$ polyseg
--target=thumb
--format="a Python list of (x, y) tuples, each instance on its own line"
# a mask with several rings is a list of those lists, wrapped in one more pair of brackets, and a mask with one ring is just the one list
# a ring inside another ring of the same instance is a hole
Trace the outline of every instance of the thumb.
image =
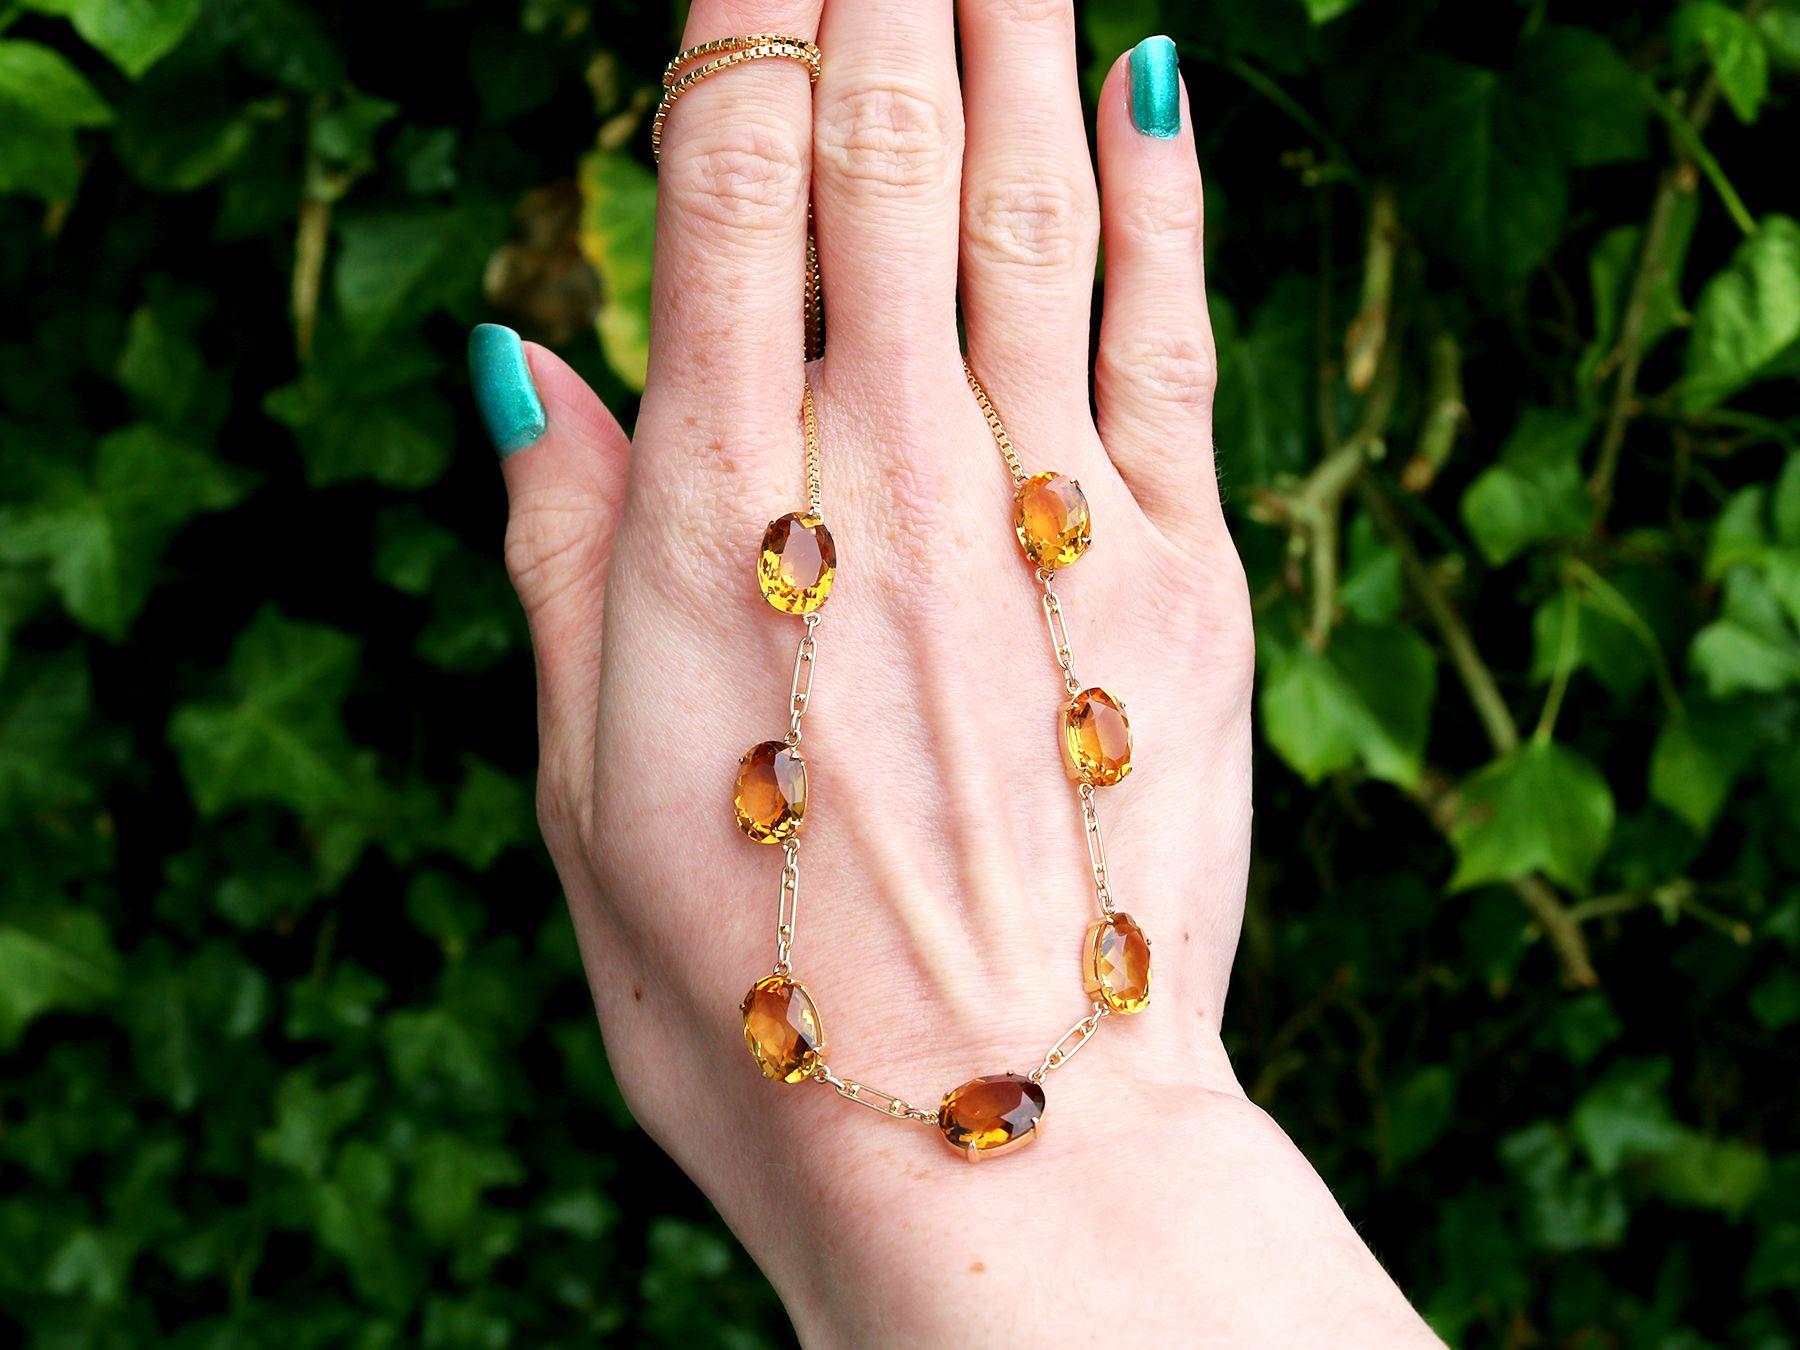
[(591, 783), (606, 566), (624, 491), (630, 445), (625, 432), (579, 375), (547, 348), (522, 342), (512, 329), (483, 323), (470, 334), (469, 361), (475, 400), (501, 458), (509, 502), (505, 562), (529, 623), (536, 663), (541, 757), (540, 784), (565, 801), (579, 802)]

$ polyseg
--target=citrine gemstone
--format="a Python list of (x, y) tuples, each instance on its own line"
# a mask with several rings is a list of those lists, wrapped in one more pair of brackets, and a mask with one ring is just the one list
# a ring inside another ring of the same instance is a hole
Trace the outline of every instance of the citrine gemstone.
[(754, 746), (741, 757), (734, 797), (738, 826), (752, 839), (764, 843), (780, 843), (796, 835), (804, 821), (807, 793), (806, 763), (799, 750), (781, 741), (765, 741)]
[(946, 1094), (938, 1111), (938, 1127), (950, 1146), (973, 1162), (1027, 1145), (1036, 1137), (1046, 1098), (1040, 1084), (1023, 1075), (1008, 1074), (975, 1078)]
[(791, 512), (771, 522), (764, 533), (759, 559), (758, 578), (762, 594), (774, 608), (787, 613), (803, 614), (818, 610), (827, 600), (834, 582), (837, 561), (834, 540), (819, 516)]
[(1120, 913), (1097, 921), (1088, 929), (1085, 941), (1084, 987), (1090, 999), (1104, 1002), (1112, 1012), (1126, 1014), (1141, 1013), (1149, 1004), (1151, 988), (1151, 955), (1149, 943), (1142, 930), (1128, 915)]
[(803, 985), (789, 977), (773, 973), (756, 982), (741, 1003), (746, 1044), (765, 1078), (794, 1084), (812, 1075), (826, 1050), (825, 1031), (817, 1008)]
[(1089, 505), (1079, 482), (1061, 473), (1044, 472), (1031, 476), (1018, 485), (1015, 496), (1015, 529), (1025, 557), (1036, 567), (1054, 571), (1078, 561), (1091, 542)]
[(1084, 690), (1063, 707), (1059, 714), (1063, 757), (1069, 779), (1076, 781), (1088, 781), (1100, 787), (1115, 784), (1130, 773), (1132, 748), (1131, 734), (1124, 704), (1106, 689), (1096, 687)]

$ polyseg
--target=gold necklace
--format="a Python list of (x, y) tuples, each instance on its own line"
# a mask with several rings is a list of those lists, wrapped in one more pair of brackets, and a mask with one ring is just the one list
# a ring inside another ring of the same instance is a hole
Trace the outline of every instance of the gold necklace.
[(734, 800), (738, 825), (750, 839), (784, 849), (778, 892), (776, 960), (771, 973), (756, 982), (740, 1004), (746, 1044), (764, 1076), (777, 1082), (824, 1082), (841, 1096), (890, 1117), (933, 1125), (950, 1146), (972, 1162), (1019, 1148), (1036, 1139), (1045, 1104), (1043, 1078), (1071, 1058), (1109, 1015), (1137, 1013), (1147, 1006), (1150, 994), (1150, 946), (1139, 925), (1115, 908), (1096, 800), (1098, 789), (1119, 783), (1131, 770), (1131, 737), (1124, 704), (1102, 687), (1084, 687), (1077, 676), (1055, 573), (1081, 558), (1091, 541), (1089, 507), (1079, 484), (1061, 473), (1026, 473), (986, 392), (965, 361), (966, 378), (1014, 481), (1014, 534), (1041, 587), (1046, 626), (1068, 698), (1059, 710), (1060, 744), (1066, 772), (1077, 788), (1099, 917), (1087, 927), (1082, 948), (1083, 987), (1092, 1009), (1064, 1033), (1032, 1071), (979, 1077), (949, 1091), (934, 1111), (832, 1071), (827, 1062), (826, 1029), (816, 1001), (791, 969), (799, 900), (801, 835), (809, 804), (801, 726), (811, 702), (821, 610), (835, 585), (836, 548), (823, 519), (818, 422), (810, 383), (803, 383), (802, 411), (808, 483), (807, 508), (773, 520), (764, 534), (757, 570), (759, 589), (774, 609), (801, 617), (805, 627), (793, 661), (787, 735), (755, 745), (741, 757)]
[[(1087, 926), (1081, 949), (1083, 986), (1091, 1011), (1066, 1030), (1031, 1071), (977, 1077), (945, 1094), (935, 1112), (829, 1068), (824, 1020), (811, 993), (793, 974), (792, 953), (797, 930), (802, 832), (810, 804), (802, 725), (811, 703), (822, 609), (836, 584), (837, 549), (824, 520), (819, 421), (810, 382), (803, 378), (801, 414), (806, 472), (806, 507), (774, 519), (764, 531), (757, 567), (758, 588), (772, 607), (803, 622), (792, 668), (786, 735), (754, 745), (740, 758), (734, 800), (737, 825), (752, 840), (784, 851), (778, 889), (775, 961), (771, 973), (756, 981), (740, 1004), (746, 1044), (765, 1078), (786, 1083), (819, 1082), (846, 1099), (892, 1118), (932, 1125), (949, 1146), (972, 1163), (1020, 1148), (1037, 1139), (1045, 1104), (1043, 1079), (1075, 1055), (1108, 1016), (1142, 1012), (1150, 998), (1150, 944), (1137, 923), (1115, 908), (1096, 800), (1098, 790), (1121, 782), (1131, 771), (1131, 736), (1124, 704), (1103, 687), (1085, 687), (1076, 676), (1062, 600), (1053, 586), (1057, 572), (1082, 558), (1091, 542), (1089, 504), (1078, 482), (1058, 472), (1027, 473), (985, 388), (965, 359), (966, 380), (1013, 482), (1014, 532), (1041, 588), (1041, 608), (1067, 696), (1057, 715), (1064, 770), (1077, 791), (1099, 917)], [(664, 72), (665, 91), (653, 122), (652, 141), (658, 154), (668, 111), (681, 94), (705, 77), (739, 62), (772, 56), (802, 61), (817, 82), (819, 50), (803, 40), (775, 35), (721, 39), (680, 53)], [(819, 275), (809, 209), (805, 292), (806, 356), (812, 359), (822, 348)]]

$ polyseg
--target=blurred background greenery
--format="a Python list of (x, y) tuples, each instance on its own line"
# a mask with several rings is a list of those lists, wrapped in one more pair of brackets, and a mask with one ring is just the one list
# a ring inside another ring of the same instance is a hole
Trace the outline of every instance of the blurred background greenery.
[[(652, 196), (645, 120), (682, 16), (664, 1), (9, 0), (0, 17), (0, 1339), (44, 1346), (783, 1344), (781, 1309), (703, 1201), (634, 1127), (609, 1078), (554, 879), (533, 829), (530, 654), (499, 562), (503, 493), (467, 401), (461, 357), (468, 325), (496, 317), (560, 348), (629, 424), (643, 365)], [(1797, 1), (1440, 5), (1427, 0), (1092, 0), (1077, 7), (1089, 95), (1114, 55), (1152, 31), (1181, 43), (1208, 177), (1209, 259), (1222, 365), (1218, 458), (1257, 605), (1260, 658), (1257, 854), (1228, 1035), (1247, 1085), (1312, 1156), (1384, 1261), (1449, 1340), (1470, 1345), (1791, 1347), (1800, 1342), (1800, 403), (1800, 227), (1792, 218)]]

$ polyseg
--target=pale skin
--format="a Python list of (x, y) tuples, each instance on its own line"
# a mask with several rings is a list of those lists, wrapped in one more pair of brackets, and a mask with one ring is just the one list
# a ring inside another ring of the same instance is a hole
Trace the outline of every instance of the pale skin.
[[(1210, 444), (1215, 364), (1202, 275), (1202, 193), (1190, 120), (1166, 140), (1133, 129), (1122, 58), (1099, 96), (1096, 178), (1081, 111), (1070, 0), (694, 0), (683, 45), (749, 32), (814, 38), (825, 55), (816, 90), (792, 61), (751, 61), (699, 84), (670, 115), (660, 171), (651, 356), (640, 418), (629, 438), (580, 379), (544, 348), (527, 348), (548, 431), (506, 462), (509, 568), (533, 628), (541, 728), (540, 817), (571, 906), (610, 1059), (636, 1118), (701, 1186), (775, 1285), (807, 1345), (1436, 1345), (1296, 1147), (1245, 1094), (1220, 1042), (1250, 851), (1252, 632), (1244, 577), (1221, 511)], [(825, 514), (839, 546), (840, 575), (820, 628), (817, 682), (804, 733), (812, 783), (794, 967), (824, 1012), (832, 1068), (925, 1105), (976, 1074), (1024, 1071), (1084, 1012), (1079, 943), (1095, 907), (1077, 800), (1058, 757), (1054, 715), (1065, 693), (1044, 632), (1037, 585), (1012, 536), (1010, 479), (962, 377), (958, 327), (1027, 467), (1074, 474), (1093, 503), (1095, 546), (1059, 580), (1079, 674), (1128, 702), (1137, 767), (1100, 797), (1116, 894), (1154, 941), (1155, 1000), (1142, 1016), (1110, 1018), (1079, 1057), (1047, 1077), (1043, 1136), (1029, 1149), (971, 1168), (924, 1125), (883, 1120), (817, 1085), (764, 1082), (743, 1045), (737, 1002), (774, 960), (778, 852), (737, 830), (729, 800), (739, 754), (781, 734), (798, 621), (767, 606), (753, 579), (764, 524), (805, 504), (800, 428), (803, 258), (808, 195), (814, 202), (830, 339), (811, 375), (822, 422)], [(1107, 259), (1097, 366), (1090, 370), (1090, 291), (1100, 241)]]

